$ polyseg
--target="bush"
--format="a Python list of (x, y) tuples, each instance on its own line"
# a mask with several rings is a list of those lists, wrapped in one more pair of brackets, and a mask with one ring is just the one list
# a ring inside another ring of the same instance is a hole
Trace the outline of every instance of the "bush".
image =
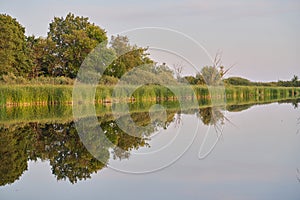
[(9, 73), (6, 75), (2, 75), (1, 79), (0, 80), (2, 82), (5, 84), (26, 84), (27, 82), (27, 80), (23, 77), (13, 75), (15, 74)]
[(39, 77), (32, 79), (25, 79), (24, 77), (18, 76), (13, 75), (15, 74), (10, 73), (6, 75), (2, 75), (2, 76), (0, 79), (0, 84), (9, 85), (15, 85), (13, 84), (22, 85), (64, 85), (70, 85), (74, 84), (74, 80), (70, 78), (66, 77)]
[(232, 85), (242, 85), (247, 86), (251, 85), (251, 81), (250, 81), (247, 79), (239, 77), (231, 77), (226, 79), (225, 78), (224, 82)]

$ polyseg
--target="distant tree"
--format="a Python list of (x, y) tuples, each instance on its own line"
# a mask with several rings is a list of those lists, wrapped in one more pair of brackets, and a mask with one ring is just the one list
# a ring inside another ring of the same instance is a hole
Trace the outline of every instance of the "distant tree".
[(202, 85), (206, 84), (204, 79), (201, 73), (197, 73), (195, 79), (195, 84)]
[(230, 77), (226, 79), (225, 78), (224, 82), (232, 85), (243, 85), (247, 86), (252, 85), (252, 82), (250, 80), (240, 77)]
[(55, 50), (51, 56), (58, 58), (58, 61), (54, 69), (55, 73), (54, 74), (58, 76), (66, 76), (71, 78), (75, 78), (80, 67), (82, 63), (85, 58), (99, 43), (106, 42), (107, 40), (106, 32), (98, 26), (88, 21), (88, 18), (82, 17), (74, 16), (74, 14), (69, 13), (65, 18), (61, 17), (62, 18), (55, 17), (53, 21), (50, 24), (48, 35), (48, 39), (51, 39), (55, 44)]
[(26, 48), (25, 33), (25, 28), (15, 19), (8, 15), (4, 14), (0, 14), (0, 76), (6, 74), (11, 73), (17, 76), (24, 76), (28, 73), (30, 65), (31, 65), (31, 61), (28, 55), (28, 49)]
[(297, 87), (298, 85), (298, 76), (296, 75), (295, 74), (291, 80), (291, 82), (292, 86)]
[(184, 77), (188, 83), (193, 85), (196, 84), (196, 78), (193, 76), (186, 76)]

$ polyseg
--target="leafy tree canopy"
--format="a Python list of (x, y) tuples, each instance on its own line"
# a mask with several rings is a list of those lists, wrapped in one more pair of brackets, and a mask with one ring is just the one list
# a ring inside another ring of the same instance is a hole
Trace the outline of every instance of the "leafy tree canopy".
[(113, 36), (110, 43), (111, 47), (116, 53), (118, 57), (118, 58), (114, 60), (112, 64), (108, 67), (104, 73), (104, 75), (113, 76), (119, 78), (120, 78), (127, 72), (134, 68), (142, 65), (149, 64), (153, 63), (153, 61), (148, 57), (147, 48), (143, 48), (135, 46), (131, 46), (127, 37), (119, 35), (115, 37)]
[(75, 16), (70, 13), (64, 18), (55, 17), (53, 21), (50, 24), (48, 35), (48, 39), (51, 39), (55, 44), (55, 50), (52, 55), (52, 56), (57, 58), (55, 65), (55, 67), (52, 72), (52, 75), (61, 76), (66, 76), (71, 78), (75, 78), (77, 74), (79, 68), (85, 58), (99, 43), (106, 42), (107, 38), (105, 30), (88, 21), (88, 18)]
[(26, 76), (30, 66), (31, 62), (28, 56), (28, 49), (26, 48), (25, 33), (25, 28), (14, 18), (8, 15), (4, 14), (0, 14), (0, 76), (5, 74), (12, 73), (18, 76)]

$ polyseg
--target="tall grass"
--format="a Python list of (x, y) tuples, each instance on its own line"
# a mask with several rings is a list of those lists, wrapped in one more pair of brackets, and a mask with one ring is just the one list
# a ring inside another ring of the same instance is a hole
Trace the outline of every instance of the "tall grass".
[(10, 86), (4, 85), (6, 86), (0, 85), (0, 105), (21, 105), (44, 104), (56, 104), (71, 103), (72, 99), (72, 86), (64, 85), (45, 85), (41, 86), (33, 85), (18, 85)]
[[(168, 87), (157, 85), (146, 85), (135, 89), (133, 86), (123, 86), (116, 88), (112, 86), (99, 85), (96, 90), (95, 97), (91, 96), (85, 88), (82, 88), (81, 93), (82, 98), (89, 97), (91, 103), (124, 102), (149, 101), (153, 101), (157, 102), (162, 101), (176, 101), (182, 99), (194, 100), (193, 97), (197, 99), (199, 105), (206, 105), (210, 103), (212, 98), (222, 100), (226, 99), (227, 102), (253, 101), (279, 99), (293, 97), (300, 97), (300, 88), (284, 87), (267, 87), (245, 86), (229, 86), (225, 88), (225, 92), (222, 87), (210, 89), (204, 86), (194, 86), (191, 88), (187, 88), (190, 86), (172, 87), (173, 86)], [(23, 105), (37, 105), (66, 104), (77, 103), (72, 101), (73, 86), (69, 85), (0, 85), (0, 106), (7, 106), (12, 105), (16, 106)]]

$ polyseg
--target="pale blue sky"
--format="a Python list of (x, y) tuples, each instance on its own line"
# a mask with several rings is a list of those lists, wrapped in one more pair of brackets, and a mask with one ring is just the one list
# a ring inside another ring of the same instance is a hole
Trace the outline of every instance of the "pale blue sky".
[[(0, 12), (8, 14), (16, 18), (26, 29), (26, 35), (46, 36), (48, 29), (48, 25), (54, 16), (64, 16), (69, 12), (79, 15), (89, 16), (90, 20), (106, 30), (109, 35), (138, 27), (150, 26), (171, 28), (182, 32), (194, 38), (206, 48), (211, 54), (215, 54), (219, 49), (223, 51), (223, 64), (228, 66), (236, 63), (229, 75), (237, 75), (246, 77), (252, 80), (264, 80), (268, 81), (282, 79), (289, 79), (295, 74), (300, 75), (299, 57), (300, 53), (300, 0), (273, 0), (263, 1), (227, 0), (221, 1), (215, 0), (205, 1), (189, 0), (185, 1), (173, 0), (165, 0), (139, 1), (135, 0), (125, 1), (104, 1), (88, 0), (84, 1), (74, 0), (50, 0), (46, 1), (34, 0), (0, 0)], [(210, 63), (202, 63), (205, 65)]]

